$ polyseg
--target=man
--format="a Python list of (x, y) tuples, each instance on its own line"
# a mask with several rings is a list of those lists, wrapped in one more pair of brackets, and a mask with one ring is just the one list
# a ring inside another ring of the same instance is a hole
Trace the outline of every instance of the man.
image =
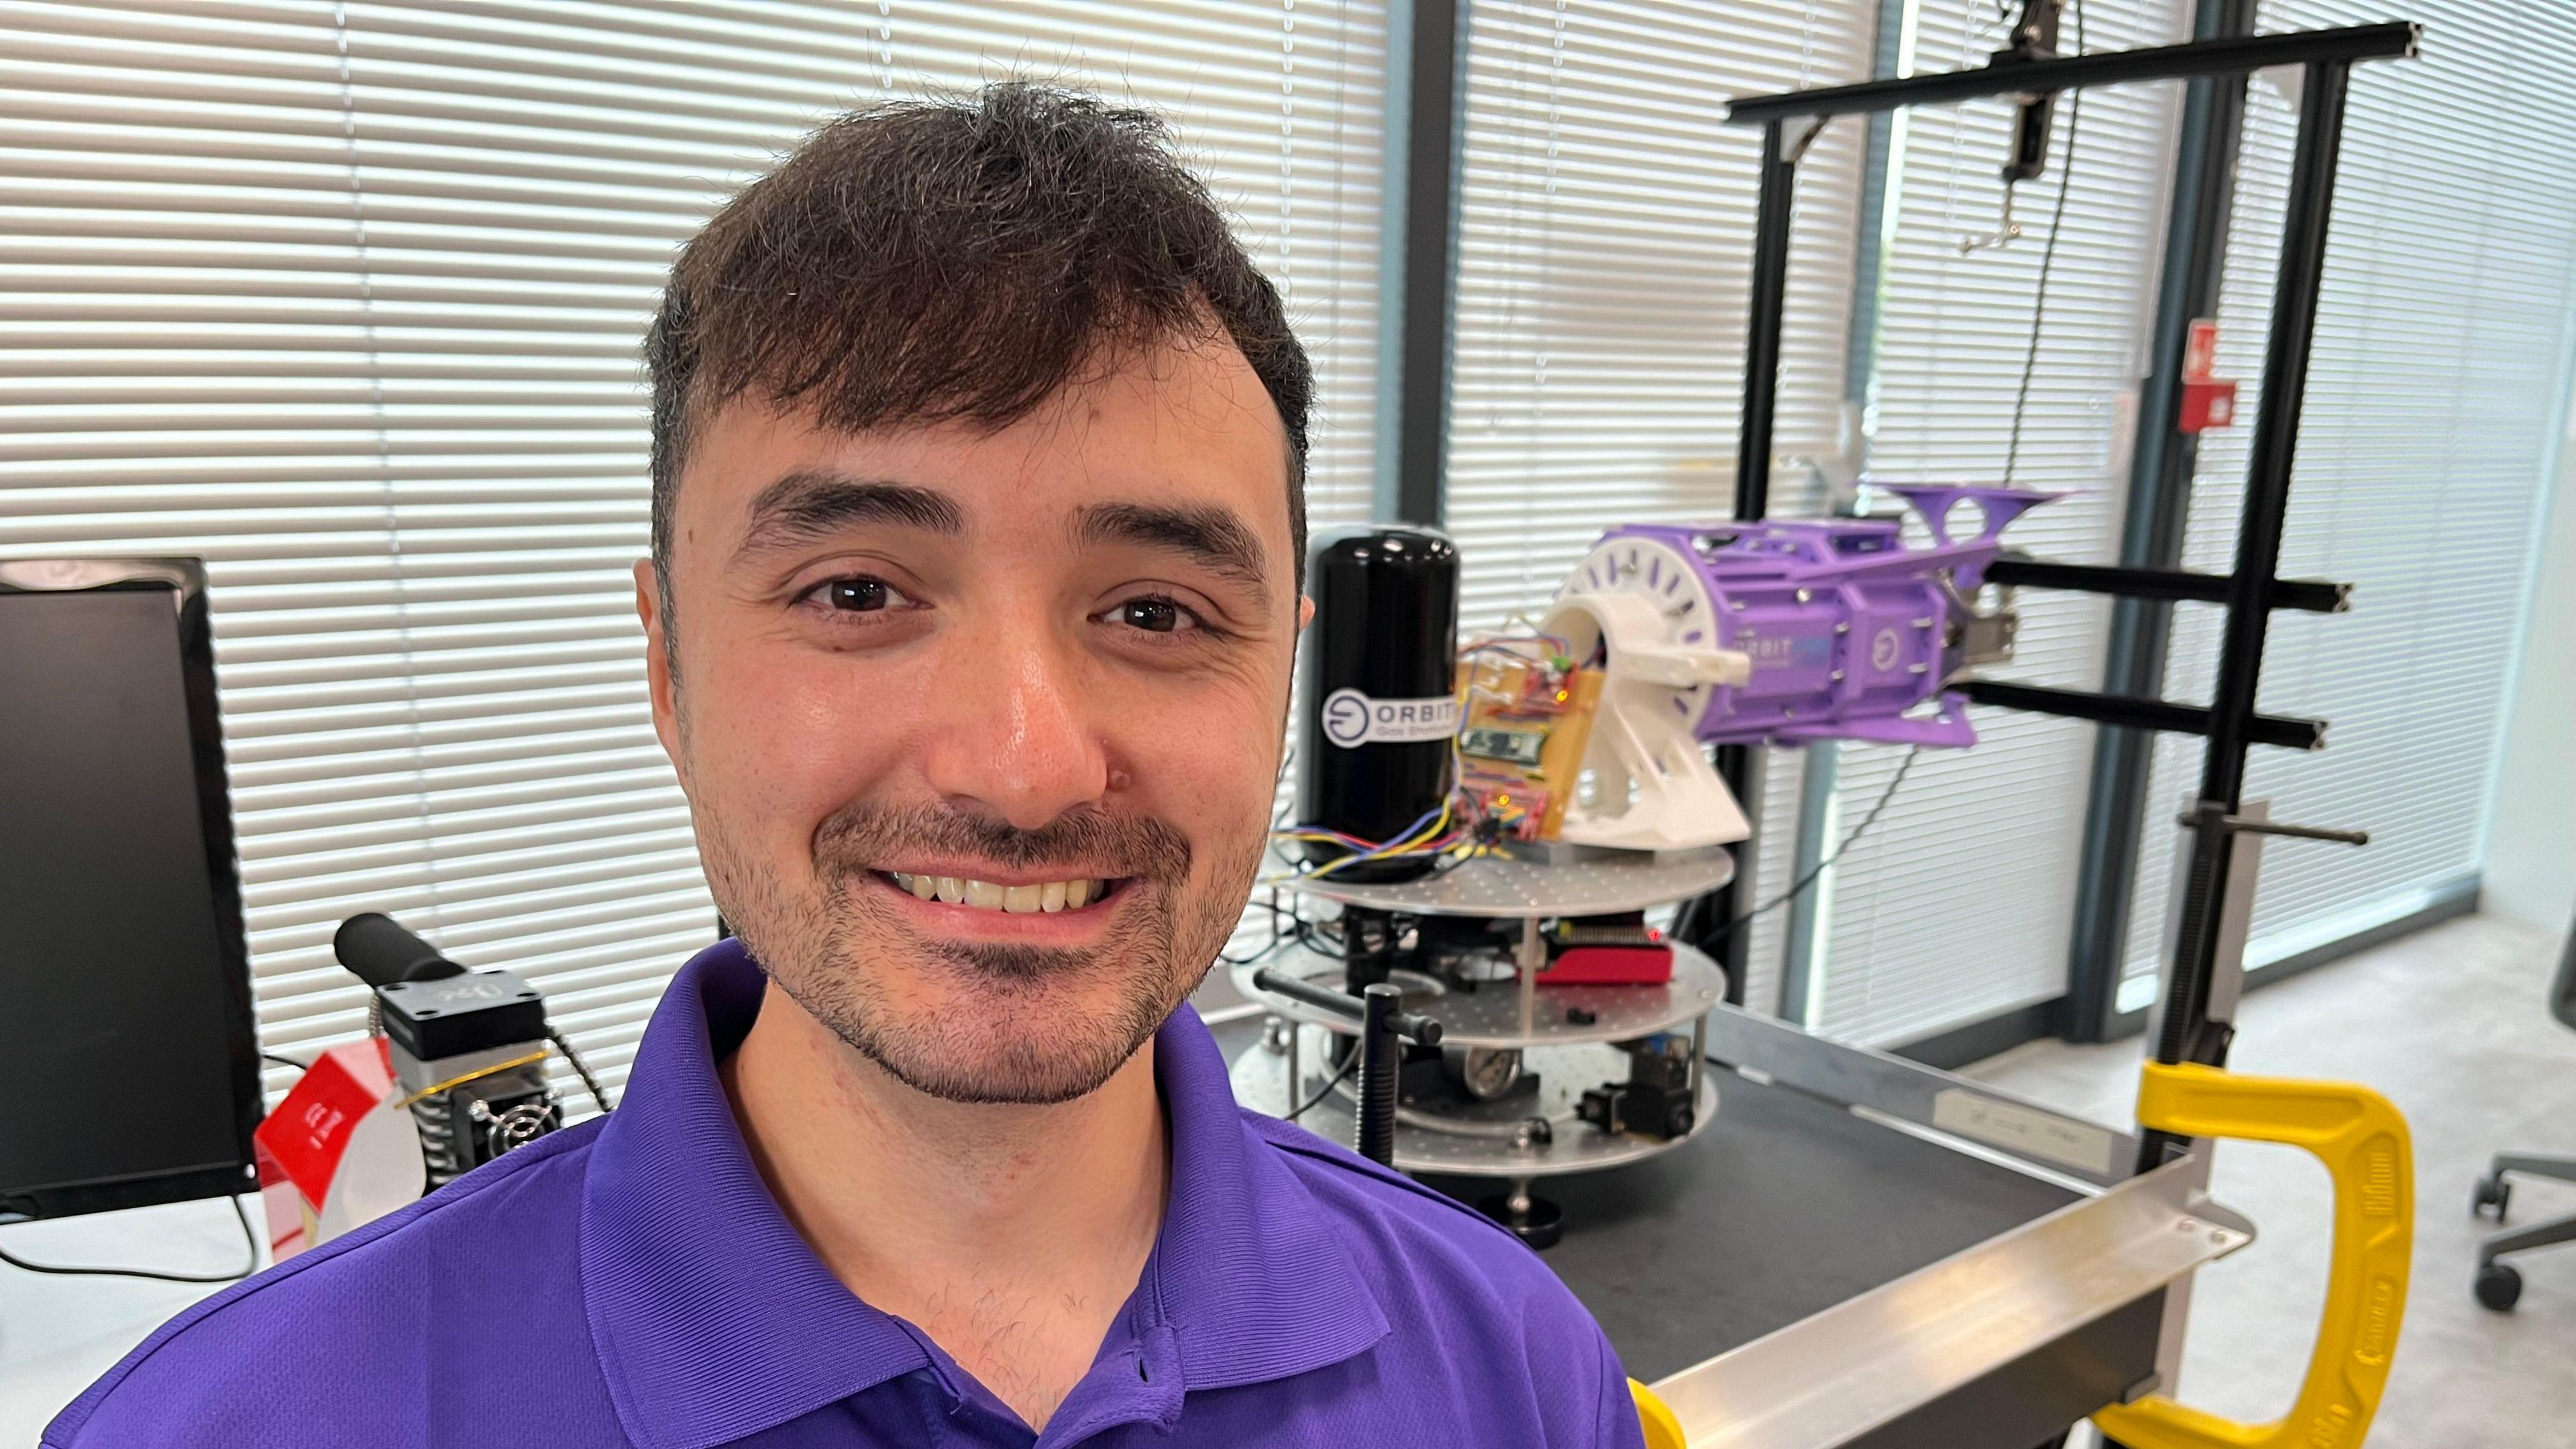
[(1185, 1004), (1249, 898), (1279, 767), (1299, 598), (1309, 368), (1277, 299), (1148, 116), (1016, 83), (964, 103), (893, 105), (837, 120), (721, 211), (681, 255), (647, 345), (654, 387), (654, 556), (635, 570), (656, 726), (686, 789), (713, 895), (738, 934), (682, 969), (650, 1025), (619, 1111), (508, 1155), (420, 1203), (217, 1297), (162, 1330), (52, 1425), (48, 1444), (779, 1445), (1627, 1446), (1641, 1439), (1623, 1372), (1597, 1328), (1538, 1260), (1486, 1220), (1298, 1129), (1239, 1111), (1209, 1034)]

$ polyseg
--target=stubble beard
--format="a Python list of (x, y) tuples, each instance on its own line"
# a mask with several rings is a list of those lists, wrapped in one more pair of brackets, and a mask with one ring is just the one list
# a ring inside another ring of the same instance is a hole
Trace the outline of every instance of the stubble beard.
[[(914, 1090), (950, 1102), (1039, 1105), (1068, 1102), (1096, 1090), (1129, 1061), (1203, 978), (1240, 917), (1258, 867), (1259, 835), (1197, 851), (1172, 827), (1148, 818), (1081, 811), (1027, 832), (938, 808), (894, 808), (858, 802), (828, 818), (812, 837), (812, 888), (792, 891), (751, 856), (715, 812), (701, 812), (698, 833), (711, 889), (728, 920), (762, 968), (795, 1003), (856, 1051)], [(912, 930), (868, 873), (906, 847), (948, 850), (1033, 869), (1053, 861), (1080, 862), (1085, 871), (1109, 861), (1124, 878), (1114, 929), (1094, 947), (1066, 948), (935, 941)]]

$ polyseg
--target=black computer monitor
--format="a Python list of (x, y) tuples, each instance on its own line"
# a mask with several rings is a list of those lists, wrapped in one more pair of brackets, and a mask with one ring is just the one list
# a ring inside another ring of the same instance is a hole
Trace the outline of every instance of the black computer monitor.
[(247, 949), (216, 700), (203, 567), (194, 559), (0, 561), (0, 1219), (55, 1216), (254, 1191), (252, 1134), (262, 1109)]

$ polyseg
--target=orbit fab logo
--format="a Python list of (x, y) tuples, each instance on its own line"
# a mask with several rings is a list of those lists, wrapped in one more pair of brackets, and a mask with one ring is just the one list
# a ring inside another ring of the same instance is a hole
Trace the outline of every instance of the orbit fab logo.
[(1902, 651), (1902, 641), (1894, 628), (1882, 628), (1872, 641), (1870, 660), (1872, 668), (1882, 673), (1892, 671), (1900, 660)]
[(1367, 743), (1417, 743), (1448, 740), (1456, 734), (1459, 704), (1454, 697), (1442, 696), (1414, 699), (1375, 699), (1355, 687), (1343, 687), (1325, 697), (1318, 715), (1326, 740), (1340, 748), (1354, 748)]
[(1335, 745), (1345, 748), (1355, 747), (1367, 740), (1371, 719), (1371, 702), (1368, 696), (1355, 688), (1346, 687), (1335, 691), (1325, 699), (1321, 713), (1321, 722), (1326, 738)]

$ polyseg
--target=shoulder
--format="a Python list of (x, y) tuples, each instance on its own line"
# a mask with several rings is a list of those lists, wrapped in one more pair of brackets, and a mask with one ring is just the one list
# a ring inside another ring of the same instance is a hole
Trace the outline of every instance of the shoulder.
[(1393, 1269), (1454, 1305), (1477, 1304), (1499, 1312), (1534, 1335), (1591, 1343), (1600, 1334), (1590, 1315), (1542, 1260), (1507, 1229), (1474, 1208), (1296, 1126), (1245, 1109), (1248, 1130), (1278, 1154), (1338, 1225), (1369, 1268)]
[[(1589, 1312), (1539, 1256), (1484, 1213), (1291, 1124), (1245, 1111), (1247, 1130), (1277, 1155), (1303, 1183), (1366, 1277), (1391, 1330), (1380, 1348), (1402, 1360), (1391, 1381), (1432, 1390), (1446, 1414), (1470, 1403), (1487, 1421), (1479, 1442), (1511, 1442), (1590, 1449), (1642, 1449), (1641, 1430), (1618, 1356)], [(1446, 1372), (1461, 1377), (1454, 1386), (1428, 1383)]]
[(403, 1427), (406, 1407), (420, 1404), (421, 1378), (441, 1359), (512, 1358), (553, 1348), (557, 1332), (583, 1335), (573, 1362), (589, 1362), (579, 1286), (579, 1200), (595, 1119), (525, 1147), (398, 1211), (242, 1282), (174, 1317), (70, 1405), (45, 1431), (44, 1449), (150, 1443), (171, 1446), (271, 1442), (406, 1442), (419, 1426)]

